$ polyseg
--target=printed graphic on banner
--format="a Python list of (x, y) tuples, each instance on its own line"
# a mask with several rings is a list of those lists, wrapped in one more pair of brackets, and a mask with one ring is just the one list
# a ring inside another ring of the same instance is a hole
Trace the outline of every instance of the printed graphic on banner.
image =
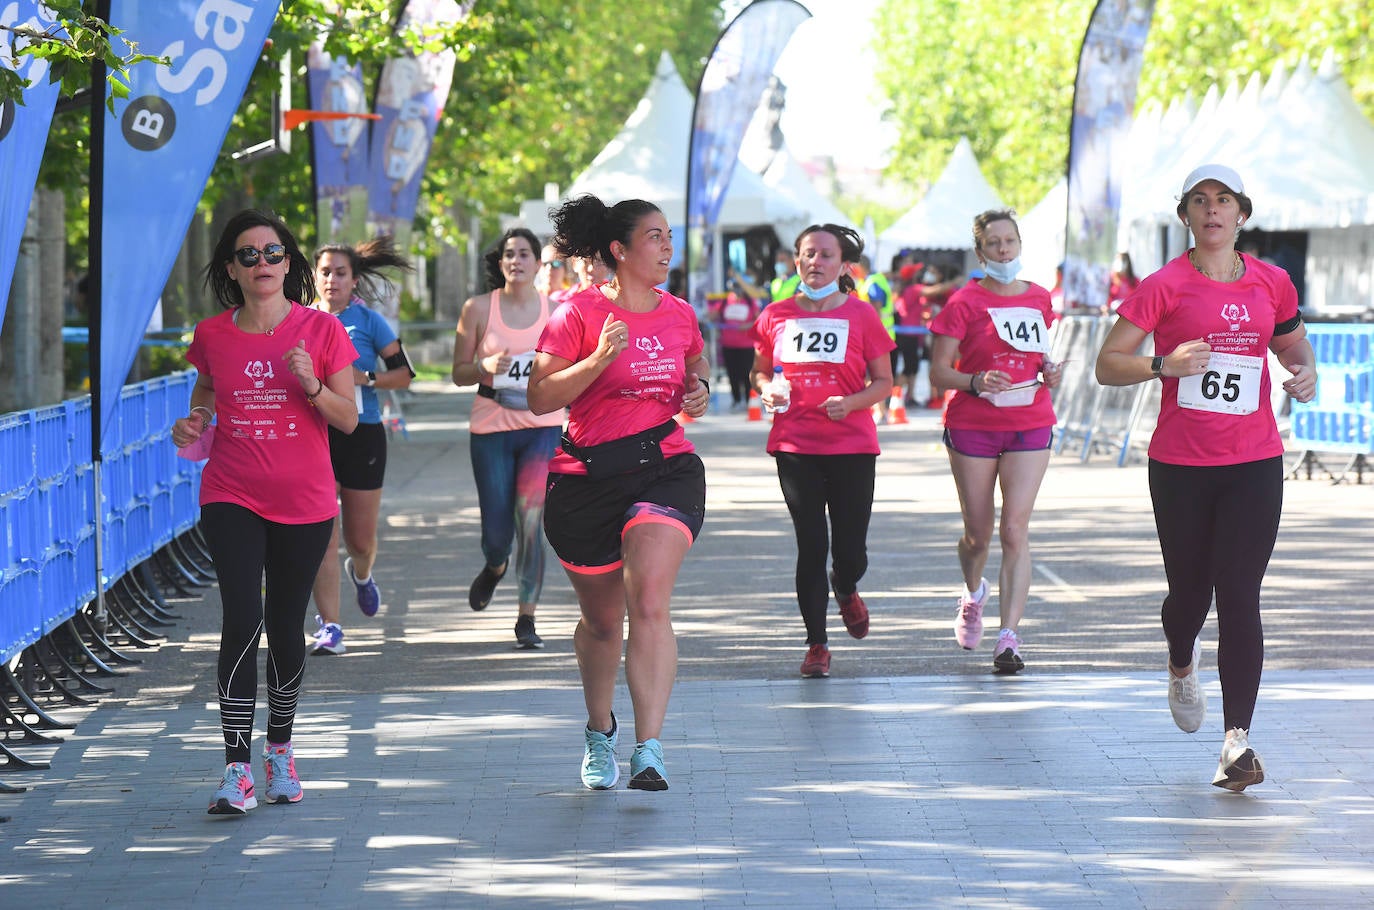
[[(312, 152), (317, 213), (317, 235), (321, 242), (357, 242), (366, 236), (369, 167), (370, 121), (359, 117), (345, 119), (314, 121), (311, 125)], [(310, 46), (307, 56), (307, 75), (310, 110), (335, 113), (364, 114), (368, 111), (361, 65), (333, 57), (317, 42)]]
[(1072, 115), (1068, 175), (1068, 213), (1063, 280), (1065, 306), (1101, 311), (1107, 306), (1111, 263), (1116, 254), (1123, 162), (1134, 108), (1144, 46), (1153, 16), (1154, 0), (1100, 0), (1093, 12), (1080, 52)]
[(1374, 326), (1353, 324), (1308, 324), (1305, 329), (1314, 350), (1318, 376), (1316, 397), (1308, 404), (1292, 400), (1290, 430), (1293, 443), (1308, 451), (1374, 455)]
[[(3, 321), (19, 249), (39, 168), (60, 86), (49, 82), (49, 68), (47, 60), (20, 53), (28, 43), (27, 39), (15, 35), (13, 45), (8, 38), (0, 42), (0, 66), (13, 71), (31, 84), (23, 92), (23, 105), (8, 100), (0, 106), (0, 325)], [(50, 10), (36, 0), (15, 0), (5, 3), (0, 0), (0, 25), (10, 28), (25, 26), (44, 31), (54, 27), (55, 21)]]
[[(184, 238), (204, 188), (277, 13), (279, 0), (261, 0), (253, 5), (207, 1), (170, 5), (163, 0), (113, 0), (110, 21), (144, 53), (171, 58), (170, 67), (144, 61), (129, 68), (129, 98), (115, 101), (113, 114), (106, 113), (103, 196), (99, 196), (103, 219), (101, 287), (101, 375), (101, 438), (106, 441), (121, 389)], [(128, 44), (116, 37), (113, 52), (128, 55)]]
[(746, 129), (768, 86), (777, 60), (798, 25), (810, 17), (810, 11), (793, 0), (756, 0), (735, 17), (719, 37), (705, 68), (697, 92), (690, 145), (687, 203), (689, 297), (699, 312), (705, 309), (708, 270), (712, 254), (712, 236), (733, 172)]
[[(427, 159), (451, 84), (456, 54), (449, 50), (396, 57), (385, 64), (378, 83), (375, 111), (382, 118), (373, 124), (370, 149), (369, 222), (372, 232), (392, 235), (401, 249), (407, 246)], [(472, 3), (459, 4), (453, 0), (409, 0), (397, 28), (402, 30), (458, 21), (468, 13)]]

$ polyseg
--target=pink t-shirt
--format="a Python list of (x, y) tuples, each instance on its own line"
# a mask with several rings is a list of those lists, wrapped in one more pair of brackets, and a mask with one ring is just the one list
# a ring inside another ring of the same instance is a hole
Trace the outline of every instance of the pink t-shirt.
[[(1049, 349), (1048, 329), (1055, 319), (1048, 291), (1032, 282), (1021, 295), (999, 296), (974, 281), (956, 290), (930, 324), (932, 333), (959, 339), (959, 369), (967, 374), (997, 369), (1008, 374), (1014, 383), (1037, 378)], [(1028, 405), (1001, 407), (962, 388), (949, 402), (945, 416), (945, 427), (972, 430), (1013, 431), (1033, 429), (1055, 425), (1056, 420), (1048, 388), (1041, 385)]]
[(878, 436), (872, 416), (867, 407), (853, 411), (841, 421), (832, 421), (821, 407), (827, 398), (857, 393), (867, 387), (867, 363), (888, 353), (896, 346), (873, 306), (851, 294), (836, 308), (819, 313), (802, 309), (796, 296), (771, 304), (762, 311), (752, 330), (756, 348), (762, 355), (767, 371), (781, 364), (784, 376), (791, 384), (790, 407), (784, 413), (775, 415), (766, 448), (769, 453), (782, 452), (823, 455), (844, 454), (879, 454)]
[[(705, 347), (694, 310), (685, 301), (661, 291), (658, 307), (647, 313), (628, 312), (607, 298), (600, 288), (588, 288), (572, 296), (553, 312), (535, 350), (578, 363), (597, 348), (608, 313), (627, 324), (629, 345), (570, 405), (567, 433), (576, 446), (590, 446), (630, 436), (658, 426), (681, 412), (687, 362), (700, 357)], [(661, 442), (662, 453), (668, 457), (694, 451), (680, 426)], [(560, 449), (548, 466), (551, 473), (583, 474), (586, 470), (581, 463)]]
[(293, 304), (291, 312), (271, 334), (243, 333), (233, 321), (234, 311), (227, 311), (198, 323), (186, 357), (214, 385), (217, 428), (201, 481), (200, 504), (227, 502), (243, 506), (267, 520), (288, 524), (307, 524), (333, 518), (338, 508), (325, 419), (310, 403), (298, 379), (286, 368), (285, 353), (302, 340), (321, 379), (351, 365), (358, 355), (341, 320), (326, 312)]
[[(1270, 404), (1271, 384), (1266, 356), (1275, 325), (1292, 319), (1299, 313), (1296, 289), (1286, 271), (1244, 255), (1245, 274), (1236, 282), (1216, 282), (1195, 271), (1185, 253), (1146, 278), (1119, 306), (1119, 316), (1154, 336), (1154, 354), (1168, 356), (1180, 343), (1200, 339), (1211, 345), (1207, 386), (1215, 396), (1193, 394), (1194, 407), (1180, 407), (1180, 379), (1164, 377), (1158, 422), (1149, 447), (1149, 457), (1168, 464), (1209, 466), (1245, 463), (1281, 455), (1284, 449)], [(1228, 412), (1243, 408), (1252, 394), (1257, 407), (1248, 413)], [(1217, 355), (1228, 355), (1224, 364)]]
[[(523, 329), (512, 329), (503, 320), (501, 310), (501, 291), (493, 290), (490, 296), (489, 313), (484, 334), (476, 346), (476, 358), (480, 360), (494, 354), (507, 352), (515, 359), (511, 367), (522, 374), (518, 380), (512, 375), (481, 380), (482, 385), (495, 386), (528, 387), (528, 369), (532, 361), (535, 346), (549, 318), (550, 302), (546, 295), (540, 295), (540, 314), (533, 324)], [(469, 425), (470, 432), (478, 435), (541, 427), (562, 426), (564, 415), (562, 409), (546, 415), (536, 415), (529, 411), (502, 407), (497, 401), (476, 394), (472, 402)]]
[(720, 326), (720, 343), (722, 347), (753, 349), (753, 343), (750, 328), (759, 311), (759, 305), (749, 296), (730, 293), (724, 298), (710, 302), (709, 307), (712, 317)]

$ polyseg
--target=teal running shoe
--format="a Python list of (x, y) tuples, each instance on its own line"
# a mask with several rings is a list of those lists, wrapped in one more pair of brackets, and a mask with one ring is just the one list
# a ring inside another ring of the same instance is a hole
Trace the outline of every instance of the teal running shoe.
[(585, 747), (584, 757), (581, 769), (581, 778), (585, 787), (592, 790), (608, 790), (614, 788), (620, 777), (615, 753), (618, 737), (618, 725), (612, 713), (612, 728), (609, 735), (584, 727)]
[(217, 815), (243, 815), (257, 806), (254, 783), (250, 767), (247, 762), (232, 762), (227, 764), (223, 777), (218, 788), (209, 803), (208, 814)]
[(275, 804), (300, 802), (303, 795), (302, 787), (294, 765), (293, 748), (291, 743), (281, 744), (267, 743), (264, 754), (266, 773), (266, 802)]
[(651, 738), (636, 746), (631, 759), (631, 778), (628, 785), (630, 789), (660, 791), (668, 789), (668, 783), (664, 766), (662, 746), (658, 740)]

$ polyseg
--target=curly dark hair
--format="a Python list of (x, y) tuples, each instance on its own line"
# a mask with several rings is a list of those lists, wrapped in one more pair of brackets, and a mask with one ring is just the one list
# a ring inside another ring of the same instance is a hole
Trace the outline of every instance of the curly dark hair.
[(412, 263), (396, 250), (393, 238), (389, 235), (379, 235), (356, 246), (339, 243), (332, 243), (321, 246), (315, 251), (313, 263), (317, 266), (324, 255), (329, 253), (343, 255), (349, 260), (350, 270), (357, 282), (358, 295), (371, 302), (379, 301), (384, 293), (376, 284), (377, 280), (386, 281), (382, 269), (393, 268), (408, 271), (414, 271)]
[(523, 227), (514, 227), (507, 230), (486, 253), (483, 258), (488, 286), (487, 290), (496, 290), (505, 287), (505, 278), (500, 267), (506, 243), (516, 237), (526, 240), (536, 258), (540, 255), (541, 245), (537, 237), (530, 229)]
[(230, 277), (225, 267), (234, 257), (236, 240), (243, 232), (256, 227), (268, 227), (274, 231), (287, 252), (289, 264), (283, 287), (284, 296), (289, 300), (309, 305), (316, 297), (313, 269), (286, 224), (274, 214), (256, 209), (246, 209), (232, 216), (225, 225), (212, 251), (210, 261), (205, 270), (204, 284), (224, 310), (235, 309), (245, 304), (242, 291), (237, 282)]
[[(864, 244), (862, 236), (852, 228), (831, 223), (812, 224), (801, 231), (794, 242), (794, 255), (799, 257), (803, 241), (808, 235), (818, 232), (827, 233), (835, 237), (840, 246), (842, 262), (859, 263), (862, 257)], [(839, 289), (847, 293), (852, 292), (856, 286), (852, 276), (848, 274), (842, 274), (838, 280)]]

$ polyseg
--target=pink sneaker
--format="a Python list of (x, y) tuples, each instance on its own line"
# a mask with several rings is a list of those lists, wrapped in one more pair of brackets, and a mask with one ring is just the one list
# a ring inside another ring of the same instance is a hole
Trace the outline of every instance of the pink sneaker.
[(974, 600), (961, 596), (958, 601), (958, 610), (954, 624), (954, 632), (956, 640), (961, 647), (968, 650), (976, 648), (982, 639), (983, 625), (982, 613), (990, 594), (987, 580), (983, 577), (978, 590), (982, 593)]
[(830, 653), (826, 644), (812, 644), (809, 648), (801, 666), (801, 675), (806, 678), (823, 678), (828, 677), (830, 668)]

